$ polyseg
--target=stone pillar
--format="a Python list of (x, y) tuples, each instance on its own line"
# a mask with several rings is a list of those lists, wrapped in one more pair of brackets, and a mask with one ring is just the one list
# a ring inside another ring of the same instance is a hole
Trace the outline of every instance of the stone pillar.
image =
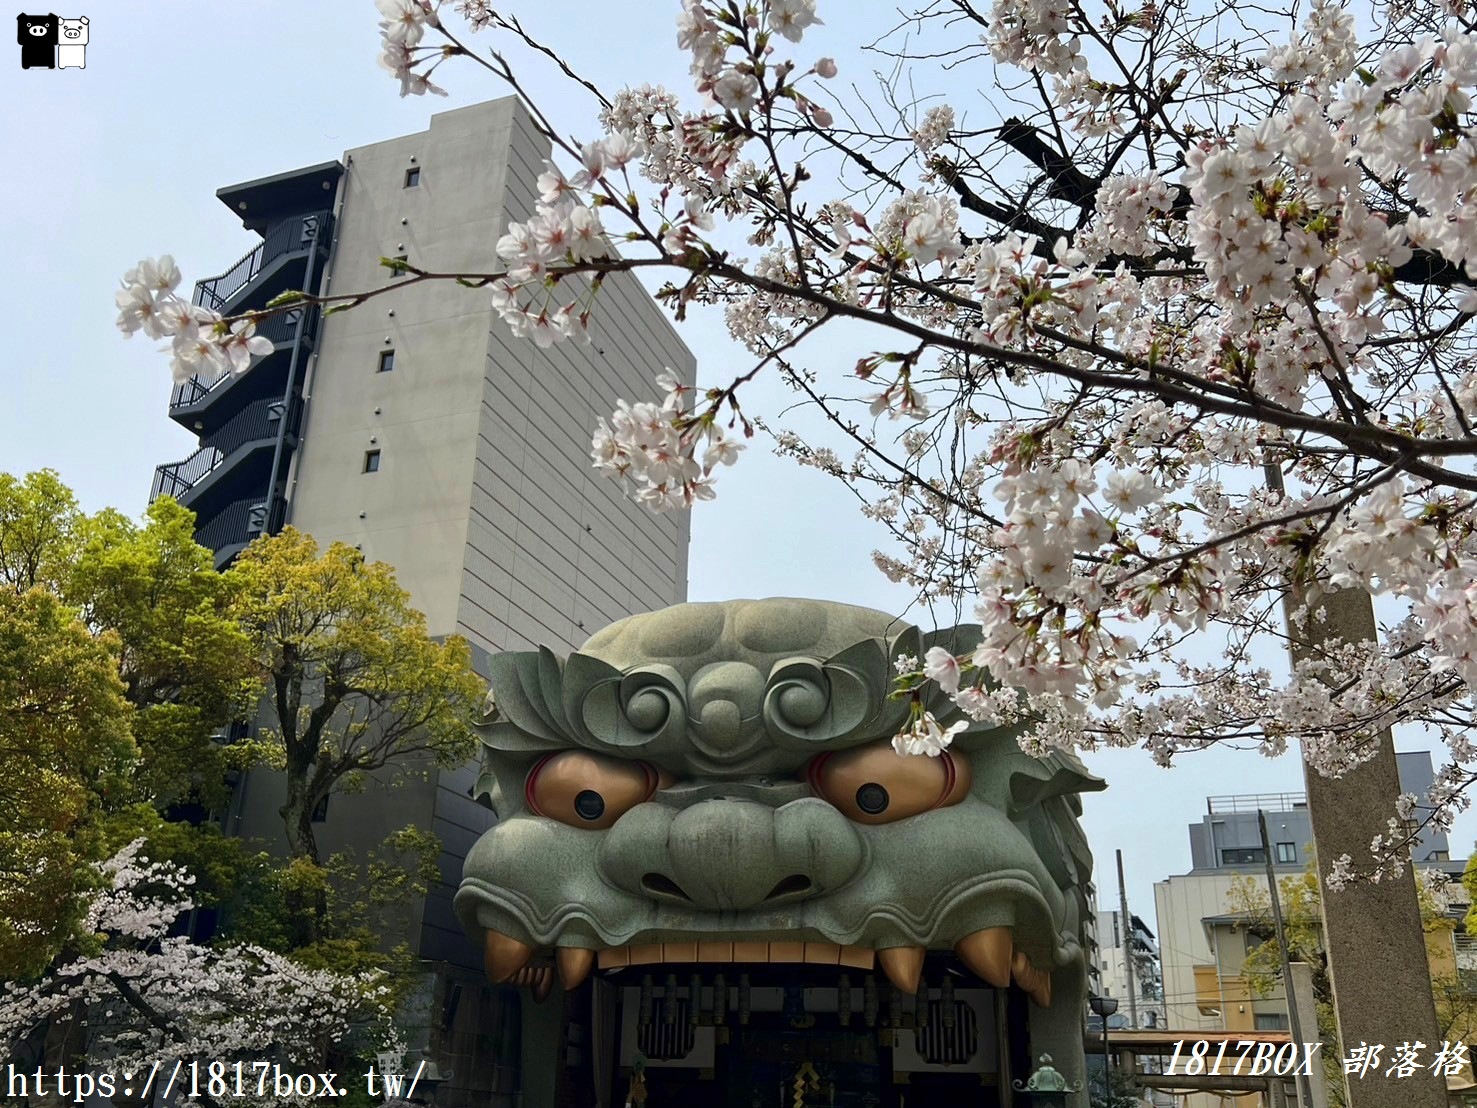
[[(1369, 855), (1373, 836), (1386, 834), (1400, 790), (1392, 737), (1387, 730), (1378, 735), (1375, 756), (1340, 778), (1330, 779), (1305, 766), (1306, 787), (1316, 852), (1324, 931), (1336, 1015), (1344, 1052), (1363, 1043), (1384, 1045), (1382, 1065), (1360, 1079), (1346, 1081), (1348, 1108), (1445, 1108), (1447, 1101), (1443, 1079), (1423, 1068), (1406, 1078), (1384, 1077), (1390, 1056), (1403, 1041), (1425, 1042), (1424, 1059), (1440, 1042), (1413, 872), (1408, 865), (1401, 877), (1355, 882), (1340, 892), (1325, 888), (1324, 876), (1336, 857), (1350, 855), (1356, 875)], [(1310, 612), (1301, 631), (1291, 622), (1294, 658), (1316, 657), (1324, 643), (1374, 641), (1376, 628), (1371, 597), (1359, 588), (1307, 594)]]
[(1029, 1002), (1029, 1039), (1033, 1070), (1042, 1053), (1051, 1054), (1055, 1066), (1070, 1084), (1080, 1083), (1079, 1091), (1067, 1095), (1067, 1108), (1089, 1108), (1092, 1083), (1086, 1069), (1084, 1043), (1084, 1025), (1087, 1002), (1085, 964), (1079, 959), (1066, 966), (1057, 968), (1051, 975), (1051, 1005), (1043, 1009), (1033, 1001)]

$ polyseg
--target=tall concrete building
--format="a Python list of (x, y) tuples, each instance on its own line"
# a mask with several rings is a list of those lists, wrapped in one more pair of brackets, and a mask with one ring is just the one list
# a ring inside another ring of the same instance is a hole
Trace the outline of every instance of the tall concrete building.
[[(1097, 994), (1120, 999), (1119, 1009), (1109, 1020), (1110, 1029), (1135, 1027), (1152, 1029), (1164, 1027), (1164, 1003), (1158, 945), (1153, 932), (1137, 913), (1129, 912), (1130, 925), (1125, 926), (1121, 910), (1100, 910), (1096, 912), (1095, 932), (1098, 945), (1096, 952), (1098, 963)], [(1131, 991), (1135, 1000), (1131, 1010), (1138, 1022), (1132, 1021), (1128, 999)], [(1133, 979), (1130, 986), (1130, 965)]]
[[(435, 636), (459, 634), (470, 640), (480, 668), (489, 652), (545, 646), (568, 651), (615, 619), (686, 600), (688, 523), (685, 513), (650, 514), (590, 468), (590, 435), (596, 419), (622, 398), (647, 398), (664, 366), (691, 381), (695, 361), (651, 297), (630, 274), (606, 279), (593, 314), (592, 341), (543, 350), (513, 337), (491, 309), (489, 293), (441, 281), (408, 284), (344, 313), (295, 312), (261, 327), (275, 347), (242, 375), (190, 380), (174, 390), (169, 415), (200, 434), (200, 448), (186, 460), (157, 468), (152, 495), (172, 495), (197, 512), (197, 535), (223, 566), (253, 538), (291, 524), (325, 544), (340, 540), (392, 565)], [(495, 244), (509, 222), (531, 216), (547, 148), (526, 112), (510, 98), (436, 114), (425, 131), (350, 150), (336, 160), (223, 188), (217, 195), (263, 242), (220, 276), (198, 283), (195, 300), (230, 315), (262, 306), (286, 288), (345, 294), (394, 283), (381, 257), (400, 257), (432, 271), (497, 272)], [(319, 827), (322, 849), (365, 848), (409, 823), (434, 831), (442, 841), (442, 885), (406, 910), (402, 935), (435, 972), (435, 1056), (449, 1077), (441, 1103), (511, 1104), (521, 1088), (516, 990), (490, 990), (449, 906), (466, 850), (496, 817), (469, 797), (476, 772), (471, 768), (332, 800)], [(226, 829), (272, 841), (281, 840), (282, 779), (258, 770), (238, 785)]]

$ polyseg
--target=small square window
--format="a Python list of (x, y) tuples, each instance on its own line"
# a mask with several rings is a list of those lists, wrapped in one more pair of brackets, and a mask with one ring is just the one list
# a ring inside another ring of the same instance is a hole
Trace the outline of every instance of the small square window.
[(420, 167), (411, 167), (405, 171), (404, 184), (404, 188), (418, 187), (420, 179)]
[(378, 362), (378, 372), (386, 372), (393, 371), (395, 367), (395, 351), (391, 349), (380, 351)]
[(380, 450), (376, 449), (367, 451), (364, 456), (363, 473), (369, 473), (377, 472), (380, 465)]
[(1276, 860), (1280, 863), (1292, 863), (1296, 862), (1296, 844), (1289, 842), (1280, 842), (1276, 844)]
[[(398, 278), (403, 277), (408, 275), (408, 270), (402, 268), (396, 267), (391, 277)], [(394, 260), (404, 262), (408, 262), (408, 254), (403, 253), (395, 256)]]

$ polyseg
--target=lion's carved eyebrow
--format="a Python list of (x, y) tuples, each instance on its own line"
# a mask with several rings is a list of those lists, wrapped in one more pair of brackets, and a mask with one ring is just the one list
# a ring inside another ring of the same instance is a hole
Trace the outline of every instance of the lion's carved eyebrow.
[[(597, 656), (576, 651), (563, 658), (544, 647), (535, 651), (505, 652), (491, 657), (491, 682), (496, 711), (482, 727), (484, 745), (491, 750), (513, 754), (538, 754), (571, 747), (652, 758), (685, 753), (692, 741), (687, 676), (672, 663), (683, 659), (649, 659), (622, 669)], [(895, 696), (898, 657), (920, 658), (934, 645), (961, 655), (979, 643), (979, 627), (963, 625), (926, 634), (907, 626), (894, 635), (861, 639), (825, 659), (800, 655), (772, 659), (762, 700), (762, 730), (754, 733), (754, 741), (797, 752), (827, 748), (838, 749), (894, 734), (905, 725), (916, 700), (943, 722), (961, 715), (949, 697), (931, 681), (908, 696)], [(975, 727), (976, 735), (993, 729)]]

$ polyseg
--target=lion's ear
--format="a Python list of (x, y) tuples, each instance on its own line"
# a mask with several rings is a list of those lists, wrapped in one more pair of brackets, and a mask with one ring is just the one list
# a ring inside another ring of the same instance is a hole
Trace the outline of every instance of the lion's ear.
[(1076, 795), (1088, 791), (1101, 791), (1107, 788), (1107, 782), (1090, 772), (1076, 755), (1068, 751), (1054, 750), (1038, 758), (1023, 756), (1019, 759), (1012, 759), (1010, 770), (1011, 811), (1018, 812), (1038, 804), (1052, 797), (1064, 796), (1079, 815), (1082, 807)]
[(561, 676), (558, 659), (546, 650), (496, 653), (489, 658), (491, 714), (483, 729), (484, 743), (497, 749), (515, 752), (526, 752), (557, 749), (571, 745), (573, 740), (563, 714), (560, 695)]

